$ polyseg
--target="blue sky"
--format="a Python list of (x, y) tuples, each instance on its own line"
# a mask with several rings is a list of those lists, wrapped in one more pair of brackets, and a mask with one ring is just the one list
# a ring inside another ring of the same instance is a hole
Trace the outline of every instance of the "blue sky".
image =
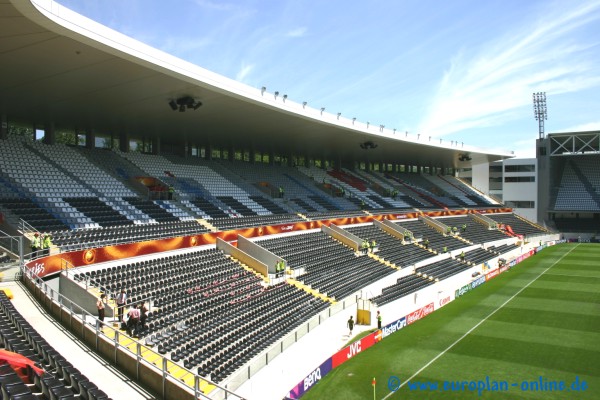
[(265, 86), (269, 92), (279, 92), (298, 102), (307, 101), (310, 106), (390, 128), (464, 142), (471, 145), (515, 151), (517, 156), (533, 157), (538, 128), (533, 115), (532, 92), (546, 91), (548, 110), (546, 133), (600, 129), (600, 0), (587, 1), (569, 0), (548, 1), (530, 0), (380, 0), (365, 1), (223, 0), (105, 0), (101, 1), (59, 0), (62, 5), (138, 40), (207, 69), (257, 88)]

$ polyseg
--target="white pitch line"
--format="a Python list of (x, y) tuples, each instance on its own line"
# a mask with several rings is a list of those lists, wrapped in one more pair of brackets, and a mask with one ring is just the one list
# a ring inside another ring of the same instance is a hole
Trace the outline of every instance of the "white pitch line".
[(483, 323), (497, 312), (529, 286), (550, 269), (558, 263), (574, 249), (580, 245), (578, 244), (572, 248), (551, 265), (543, 271), (536, 277), (516, 293), (488, 315), (463, 335), (416, 372), (401, 384), (396, 391), (392, 391), (385, 396), (382, 400), (386, 400), (419, 374), (447, 352), (466, 337)]

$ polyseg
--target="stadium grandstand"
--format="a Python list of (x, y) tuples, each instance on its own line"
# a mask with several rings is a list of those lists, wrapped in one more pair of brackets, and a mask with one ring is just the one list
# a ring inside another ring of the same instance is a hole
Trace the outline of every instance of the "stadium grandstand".
[[(340, 117), (222, 77), (128, 38), (50, 1), (0, 0), (2, 17), (0, 49), (8, 62), (0, 62), (0, 259), (5, 281), (0, 302), (2, 356), (12, 368), (0, 364), (2, 398), (21, 399), (275, 399), (300, 397), (295, 385), (342, 346), (339, 333), (350, 313), (357, 316), (357, 332), (372, 331), (377, 325), (373, 311), (381, 310), (388, 323), (412, 310), (498, 269), (543, 245), (562, 239), (559, 230), (575, 227), (574, 235), (597, 232), (599, 211), (598, 134), (551, 135), (538, 143), (538, 187), (549, 194), (539, 220), (526, 219), (480, 186), (474, 172), (471, 180), (458, 178), (459, 170), (475, 170), (512, 157), (512, 153), (499, 153), (457, 142), (403, 133)], [(97, 301), (103, 293), (106, 297), (104, 322), (98, 319)], [(142, 303), (144, 318), (137, 319), (135, 309)]]

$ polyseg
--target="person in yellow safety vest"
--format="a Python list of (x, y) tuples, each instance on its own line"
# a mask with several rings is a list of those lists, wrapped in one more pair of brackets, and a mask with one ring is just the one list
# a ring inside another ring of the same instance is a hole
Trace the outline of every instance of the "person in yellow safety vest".
[(447, 253), (447, 246), (444, 246), (442, 250), (443, 253)]
[(429, 242), (427, 238), (425, 238), (423, 242), (424, 247), (425, 247), (427, 250), (429, 246)]
[(283, 260), (281, 260), (277, 262), (276, 268), (277, 276), (283, 276), (285, 271), (285, 264)]
[(456, 233), (458, 231), (457, 227), (453, 227), (452, 229), (453, 233)]
[(373, 238), (371, 241), (371, 250), (373, 253), (375, 249), (377, 244), (376, 243), (376, 242)]
[(448, 226), (446, 232), (448, 234), (452, 233), (451, 232), (451, 227)]
[(169, 186), (168, 191), (168, 199), (171, 200), (173, 199), (174, 189), (174, 187), (173, 186)]
[(51, 238), (49, 234), (45, 234), (44, 237), (42, 244), (42, 251), (43, 255), (49, 255), (50, 249), (50, 248), (52, 245)]
[(369, 247), (369, 245), (367, 241), (365, 240), (363, 240), (361, 246), (363, 253), (363, 254), (367, 254)]
[(465, 254), (463, 250), (462, 253), (461, 251), (459, 258), (460, 256), (461, 261), (464, 261), (465, 258)]
[(280, 186), (279, 189), (279, 197), (282, 198), (284, 197), (284, 191), (283, 187)]
[(462, 226), (462, 231), (465, 232), (467, 227), (467, 226), (468, 225), (464, 224)]
[(377, 321), (378, 329), (381, 329), (382, 327), (382, 317), (380, 311), (377, 311)]
[(31, 242), (31, 249), (32, 257), (37, 257), (41, 246), (41, 240), (39, 236), (39, 233), (35, 232), (34, 237)]

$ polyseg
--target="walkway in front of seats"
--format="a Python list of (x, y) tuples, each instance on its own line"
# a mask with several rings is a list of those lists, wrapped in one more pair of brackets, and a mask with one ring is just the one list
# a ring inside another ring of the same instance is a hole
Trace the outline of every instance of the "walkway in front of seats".
[(109, 396), (112, 400), (141, 400), (154, 399), (154, 397), (114, 367), (109, 364), (63, 327), (39, 305), (27, 290), (19, 282), (1, 282), (0, 288), (7, 288), (11, 290), (14, 296), (12, 300), (15, 307), (19, 312), (53, 348), (63, 355), (68, 361)]

